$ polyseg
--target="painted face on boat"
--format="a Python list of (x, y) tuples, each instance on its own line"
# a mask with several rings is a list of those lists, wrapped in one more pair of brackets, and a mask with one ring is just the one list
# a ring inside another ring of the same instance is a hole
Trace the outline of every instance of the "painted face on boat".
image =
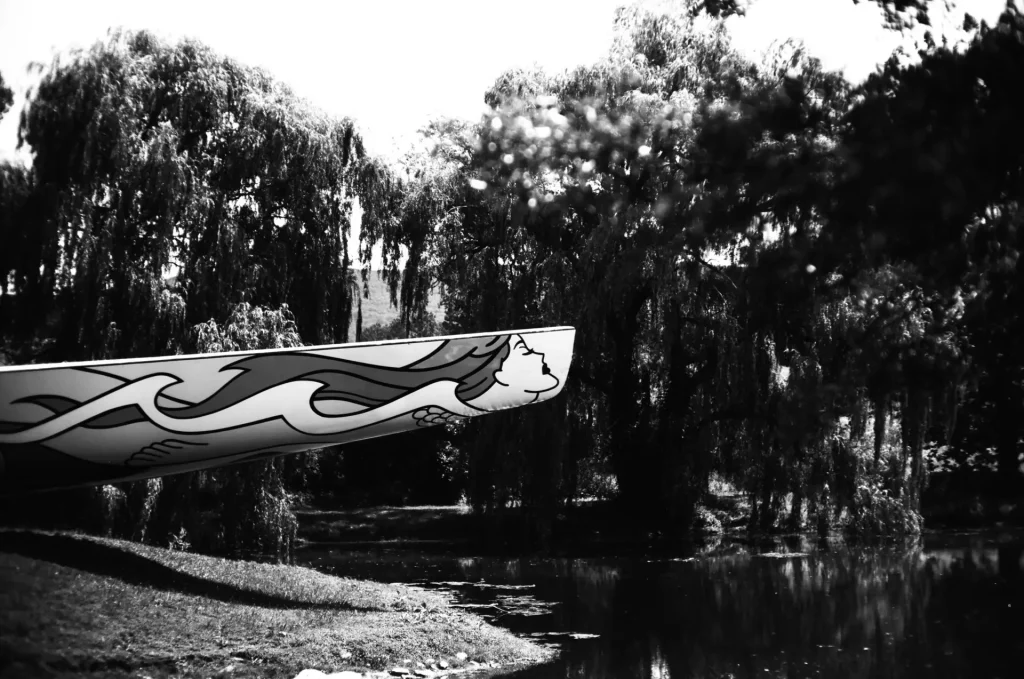
[(541, 394), (556, 389), (560, 382), (551, 372), (544, 359), (544, 354), (533, 351), (521, 335), (513, 335), (509, 340), (509, 354), (505, 359), (500, 368), (494, 375), (494, 383), (481, 398), (488, 406), (500, 408), (514, 402), (532, 402), (538, 400)]

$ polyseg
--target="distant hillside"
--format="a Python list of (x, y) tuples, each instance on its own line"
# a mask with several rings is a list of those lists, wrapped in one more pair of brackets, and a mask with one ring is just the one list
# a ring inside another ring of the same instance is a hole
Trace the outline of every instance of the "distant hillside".
[[(363, 329), (378, 323), (385, 325), (398, 316), (398, 310), (391, 306), (389, 291), (387, 285), (379, 276), (377, 272), (372, 272), (368, 279), (369, 297), (362, 300)], [(445, 314), (440, 302), (440, 295), (434, 291), (430, 296), (427, 308), (436, 318), (439, 324), (444, 320)], [(353, 304), (353, 319), (348, 336), (349, 341), (355, 341), (355, 327), (356, 305)]]
[[(372, 272), (369, 277), (368, 284), (370, 295), (362, 300), (363, 328), (367, 328), (378, 323), (385, 325), (397, 317), (398, 313), (397, 309), (391, 306), (389, 293), (387, 285), (379, 276), (378, 272)], [(432, 292), (428, 304), (428, 311), (433, 314), (439, 324), (444, 320), (445, 312), (440, 303), (440, 295), (436, 292)], [(355, 341), (355, 327), (356, 307), (354, 303), (353, 308), (353, 319), (349, 329), (348, 341)], [(165, 283), (171, 287), (175, 286), (177, 279), (176, 275), (165, 279)]]

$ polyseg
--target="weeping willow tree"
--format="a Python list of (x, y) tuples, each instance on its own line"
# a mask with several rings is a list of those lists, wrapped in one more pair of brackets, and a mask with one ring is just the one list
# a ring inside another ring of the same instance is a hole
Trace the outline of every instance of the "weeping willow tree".
[(14, 322), (14, 293), (17, 288), (26, 299), (40, 295), (38, 288), (33, 288), (23, 274), (20, 279), (12, 275), (18, 265), (17, 256), (20, 252), (31, 247), (32, 242), (39, 238), (39, 234), (23, 227), (34, 210), (39, 210), (41, 206), (34, 192), (34, 179), (30, 170), (22, 165), (4, 162), (0, 166), (0, 237), (6, 245), (0, 252), (0, 270), (7, 274), (0, 289), (0, 306), (3, 310), (2, 314), (5, 339), (10, 338), (13, 333), (23, 334), (24, 328), (19, 328)]
[[(194, 40), (168, 45), (145, 32), (115, 32), (91, 48), (55, 58), (27, 101), (18, 134), (34, 155), (31, 168), (5, 165), (0, 172), (0, 233), (5, 243), (0, 259), (3, 293), (2, 331), (19, 362), (96, 359), (299, 345), (299, 337), (319, 344), (346, 340), (358, 289), (348, 245), (354, 201), (362, 201), (364, 264), (374, 243), (395, 251), (396, 227), (390, 215), (398, 188), (380, 163), (366, 154), (353, 120), (331, 118), (309, 105), (266, 72), (223, 58)], [(254, 465), (246, 470), (172, 477), (165, 484), (147, 483), (100, 491), (96, 500), (118, 515), (124, 535), (162, 540), (184, 526), (196, 545), (287, 555), (294, 527), (280, 480), (288, 465), (312, 463), (310, 456), (296, 456), (293, 460)], [(188, 523), (192, 507), (211, 497), (233, 497), (220, 514), (224, 535), (197, 538), (197, 526)]]
[[(925, 444), (949, 444), (966, 388), (981, 381), (992, 405), (989, 426), (1003, 438), (1000, 472), (1010, 488), (1019, 488), (1018, 453), (1020, 446), (1019, 352), (1005, 341), (1021, 314), (1005, 305), (1017, 293), (1019, 233), (1011, 224), (1019, 222), (1020, 130), (1009, 121), (1020, 106), (1020, 92), (1005, 75), (1016, 70), (1024, 53), (1021, 12), (1009, 7), (994, 27), (983, 26), (963, 49), (931, 46), (918, 65), (903, 65), (894, 59), (857, 90), (855, 99), (844, 112), (828, 186), (809, 184), (793, 194), (810, 200), (815, 218), (807, 238), (796, 223), (797, 248), (788, 248), (805, 292), (803, 305), (787, 305), (789, 323), (772, 323), (794, 356), (818, 365), (822, 377), (808, 385), (821, 401), (835, 403), (833, 415), (850, 426), (842, 432), (843, 446), (864, 450), (856, 458), (858, 484), (852, 497), (846, 484), (843, 502), (856, 529), (898, 531), (919, 529), (921, 495), (926, 483), (923, 456)], [(764, 167), (754, 163), (734, 169), (723, 193), (733, 205), (762, 201), (772, 193), (764, 187)], [(729, 143), (738, 146), (742, 155), (755, 160), (756, 137), (744, 135), (759, 112), (751, 101), (739, 118), (722, 124)], [(991, 322), (984, 331), (976, 324), (981, 317)], [(772, 287), (785, 294), (786, 285)]]
[[(723, 24), (681, 3), (675, 13), (656, 13), (632, 7), (618, 16), (620, 33), (608, 62), (566, 77), (561, 115), (571, 119), (561, 137), (554, 132), (550, 156), (567, 168), (568, 186), (552, 194), (533, 192), (541, 213), (571, 213), (588, 245), (581, 283), (589, 291), (580, 323), (595, 342), (593, 354), (581, 356), (581, 364), (609, 398), (610, 451), (624, 501), (676, 526), (687, 526), (694, 504), (700, 500), (722, 435), (732, 422), (759, 415), (747, 381), (756, 377), (750, 362), (758, 331), (744, 302), (745, 288), (758, 282), (746, 272), (761, 244), (764, 206), (726, 212), (706, 187), (733, 159), (727, 148), (715, 148), (711, 142), (720, 120), (731, 115), (729, 100), (749, 91), (773, 96), (783, 85), (779, 67), (759, 67), (738, 57), (730, 48)], [(527, 156), (540, 135), (527, 129), (517, 139)], [(772, 216), (778, 223), (801, 206), (778, 207)], [(801, 64), (826, 85), (831, 84), (807, 59)], [(785, 163), (789, 148), (773, 151)], [(517, 128), (513, 118), (502, 129)]]
[[(993, 375), (989, 355), (970, 348), (985, 338), (964, 319), (985, 317), (988, 304), (1001, 309), (1016, 292), (1008, 262), (1015, 258), (1017, 231), (1008, 225), (1020, 219), (1013, 198), (1020, 192), (1019, 128), (1008, 123), (1011, 110), (1019, 110), (1020, 92), (1005, 76), (1021, 58), (1020, 13), (1009, 8), (996, 27), (983, 27), (963, 50), (932, 45), (917, 66), (893, 60), (857, 90), (814, 67), (782, 79), (781, 87), (739, 89), (717, 112), (705, 105), (706, 123), (698, 136), (696, 178), (703, 179), (710, 228), (753, 221), (770, 239), (748, 233), (750, 248), (739, 253), (752, 283), (744, 286), (746, 334), (765, 337), (763, 362), (776, 362), (776, 372), (790, 375), (784, 386), (773, 382), (762, 397), (770, 417), (745, 419), (739, 433), (751, 451), (744, 483), (758, 500), (761, 524), (773, 524), (786, 494), (792, 499), (791, 516), (799, 516), (802, 488), (838, 503), (859, 527), (893, 531), (916, 530), (925, 476), (922, 461), (925, 442), (949, 439), (968, 374)], [(1016, 351), (991, 351), (1000, 363), (998, 398), (1016, 392)], [(1018, 419), (1003, 416), (992, 426), (1018, 431)], [(795, 428), (782, 424), (800, 421), (808, 409), (819, 414)], [(997, 325), (1011, 327), (1020, 316), (1012, 311)], [(1019, 435), (1013, 434), (1005, 446), (1015, 454)], [(866, 455), (850, 455), (866, 441)]]
[[(608, 58), (558, 75), (523, 70), (504, 73), (484, 97), (494, 110), (478, 127), (440, 123), (426, 133), (435, 149), (415, 161), (428, 170), (388, 179), (403, 187), (391, 221), (411, 253), (405, 271), (387, 273), (407, 327), (428, 284), (442, 285), (449, 330), (466, 331), (572, 322), (582, 338), (564, 399), (528, 426), (510, 412), (465, 427), (465, 440), (473, 449), (474, 497), (481, 508), (548, 502), (543, 493), (573, 493), (582, 458), (606, 458), (615, 474), (622, 505), (665, 531), (687, 526), (712, 469), (727, 470), (756, 498), (759, 524), (774, 525), (787, 496), (791, 521), (799, 524), (807, 503), (822, 524), (831, 522), (837, 509), (856, 510), (857, 480), (884, 467), (874, 487), (893, 494), (904, 511), (915, 512), (922, 483), (921, 452), (931, 424), (951, 421), (963, 366), (955, 318), (915, 266), (898, 266), (905, 253), (866, 236), (851, 205), (879, 206), (849, 155), (877, 151), (886, 139), (855, 139), (873, 109), (837, 74), (826, 72), (797, 45), (782, 44), (761, 65), (747, 62), (732, 51), (722, 22), (700, 2), (678, 2), (654, 10), (630, 6), (617, 15), (617, 37)], [(869, 422), (874, 440), (866, 467), (852, 452)], [(534, 451), (553, 462), (532, 482), (530, 460)], [(897, 453), (882, 443), (898, 422)], [(567, 432), (565, 438), (548, 435), (549, 422)], [(867, 256), (879, 242), (885, 258)], [(398, 247), (384, 255), (397, 263)]]
[[(291, 509), (291, 498), (283, 481), (291, 473), (318, 460), (314, 452), (307, 460), (300, 456), (279, 456), (266, 461), (107, 486), (86, 492), (95, 494), (101, 515), (99, 525), (74, 527), (98, 529), (110, 536), (207, 553), (265, 558), (281, 561), (290, 560), (296, 537), (297, 521)], [(236, 306), (222, 325), (212, 320), (196, 326), (189, 331), (189, 349), (201, 352), (246, 351), (303, 346), (288, 307), (272, 310), (242, 303)], [(46, 502), (53, 503), (52, 497), (43, 497)]]
[(1016, 495), (1024, 486), (1020, 465), (1024, 448), (1024, 428), (1021, 424), (1024, 405), (1024, 360), (1020, 350), (1022, 273), (1021, 211), (1024, 137), (1016, 121), (1024, 104), (1024, 95), (1013, 76), (1024, 64), (1024, 15), (1018, 5), (1008, 4), (995, 26), (982, 26), (963, 49), (938, 47), (923, 55), (920, 64), (904, 67), (891, 62), (864, 85), (864, 103), (852, 118), (846, 140), (852, 163), (841, 184), (835, 220), (849, 239), (861, 239), (872, 261), (891, 259), (914, 267), (926, 296), (938, 295), (943, 305), (933, 305), (935, 315), (961, 314), (970, 349), (971, 376), (977, 398), (987, 404), (984, 428), (989, 430), (997, 455), (1002, 492)]
[(2, 73), (0, 73), (0, 120), (5, 116), (13, 103), (13, 92), (5, 83)]
[[(871, 266), (862, 260), (848, 270), (837, 264), (834, 238), (820, 221), (819, 200), (832, 180), (835, 157), (826, 146), (820, 156), (821, 177), (806, 173), (797, 201), (781, 194), (763, 165), (778, 170), (779, 164), (770, 151), (758, 158), (757, 149), (762, 143), (759, 132), (741, 154), (753, 159), (744, 170), (711, 177), (726, 214), (743, 214), (750, 203), (772, 206), (771, 219), (783, 229), (773, 242), (761, 242), (741, 256), (745, 261), (743, 293), (738, 302), (742, 324), (736, 372), (728, 377), (747, 391), (748, 413), (739, 422), (722, 454), (721, 469), (751, 495), (753, 527), (764, 530), (780, 526), (787, 508), (789, 528), (803, 527), (805, 509), (823, 531), (835, 526), (841, 516), (850, 529), (889, 532), (920, 531), (920, 497), (925, 481), (922, 456), (926, 442), (951, 433), (965, 367), (963, 334), (958, 326), (958, 314), (922, 287), (919, 271), (908, 265)], [(729, 144), (741, 143), (745, 125), (731, 122), (723, 128)], [(714, 149), (722, 140), (717, 130), (702, 142)], [(758, 109), (750, 108), (736, 120), (756, 119)], [(804, 151), (800, 161), (812, 167), (816, 156)], [(893, 423), (897, 428), (895, 441), (888, 441)]]
[[(477, 129), (476, 147), (461, 146), (458, 161), (449, 156), (444, 184), (424, 185), (423, 193), (440, 191), (448, 197), (429, 212), (434, 229), (427, 237), (437, 255), (433, 277), (444, 286), (448, 325), (457, 330), (573, 323), (581, 337), (565, 397), (546, 414), (529, 413), (538, 426), (526, 427), (511, 413), (474, 424), (478, 496), (482, 505), (500, 505), (531, 488), (565, 496), (579, 462), (579, 449), (609, 459), (624, 508), (665, 530), (686, 530), (706, 485), (718, 439), (729, 421), (749, 415), (750, 398), (730, 390), (725, 376), (741, 353), (743, 321), (737, 301), (743, 277), (725, 251), (742, 241), (751, 219), (715, 223), (694, 174), (694, 142), (712, 115), (701, 115), (702, 100), (718, 105), (736, 90), (777, 88), (779, 76), (741, 60), (729, 46), (723, 23), (682, 2), (667, 14), (630, 7), (617, 15), (618, 38), (606, 60), (558, 75), (520, 71), (506, 72), (484, 98), (495, 110)], [(547, 484), (519, 479), (506, 470), (522, 469), (534, 451), (552, 461)], [(571, 434), (571, 443), (547, 434), (548, 420)]]
[[(10, 323), (36, 328), (42, 319), (56, 319), (57, 356), (77, 359), (169, 353), (182, 350), (186, 329), (211, 319), (224, 320), (234, 304), (289, 305), (302, 336), (318, 343), (345, 337), (351, 321), (353, 290), (348, 244), (353, 200), (362, 194), (368, 223), (382, 220), (375, 194), (388, 188), (366, 169), (370, 164), (352, 120), (337, 120), (312, 108), (266, 72), (234, 62), (191, 40), (168, 46), (145, 32), (116, 32), (106, 41), (54, 60), (24, 110), (18, 136), (33, 151), (33, 192), (47, 209), (27, 213), (5, 257), (3, 275), (14, 280), (20, 312)], [(385, 231), (370, 230), (371, 237), (386, 239)]]
[[(215, 493), (223, 507), (218, 511), (223, 532), (220, 547), (234, 551), (271, 555), (281, 560), (290, 557), (296, 536), (297, 524), (284, 483), (288, 468), (303, 464), (296, 456), (279, 456), (271, 460), (208, 472), (196, 478), (202, 491)], [(222, 325), (211, 321), (193, 328), (193, 341), (198, 352), (247, 351), (303, 346), (295, 322), (287, 307), (272, 311), (242, 303), (233, 309), (228, 321)], [(189, 527), (194, 532), (203, 530), (193, 523)]]
[(885, 273), (868, 276), (876, 287), (868, 294), (866, 285), (859, 288), (860, 295), (820, 300), (805, 321), (809, 343), (782, 351), (771, 338), (760, 346), (761, 378), (755, 382), (765, 417), (744, 419), (735, 435), (745, 443), (722, 469), (752, 496), (752, 526), (764, 530), (783, 525), (795, 529), (804, 527), (804, 513), (824, 531), (843, 525), (854, 531), (896, 533), (920, 531), (920, 498), (925, 482), (922, 456), (926, 441), (949, 436), (955, 423), (959, 387), (964, 369), (962, 338), (949, 327), (935, 324), (931, 316), (904, 298), (914, 293)]
[[(831, 197), (849, 165), (841, 144), (858, 104), (843, 77), (825, 71), (796, 44), (782, 44), (761, 64), (748, 63), (733, 53), (721, 23), (691, 3), (670, 3), (660, 11), (629, 7), (617, 15), (618, 36), (607, 60), (555, 76), (527, 70), (505, 73), (485, 96), (496, 112), (482, 124), (478, 153), (465, 174), (488, 195), (448, 233), (474, 257), (460, 263), (455, 287), (478, 292), (464, 303), (472, 319), (571, 319), (587, 342), (578, 349), (572, 380), (604, 405), (608, 427), (592, 429), (593, 442), (606, 446), (625, 507), (663, 519), (666, 531), (688, 524), (712, 468), (741, 468), (760, 509), (758, 523), (774, 525), (784, 497), (791, 497), (790, 515), (798, 525), (806, 500), (827, 522), (836, 493), (851, 505), (858, 472), (843, 423), (873, 421), (877, 443), (873, 467), (889, 464), (887, 487), (907, 513), (916, 512), (922, 483), (921, 452), (931, 422), (949, 421), (962, 363), (952, 318), (922, 282), (917, 271), (866, 259), (845, 232)], [(891, 411), (902, 429), (897, 459), (879, 459)], [(518, 289), (562, 316), (536, 316), (538, 305), (520, 301)], [(866, 307), (847, 304), (851, 298), (865, 300)]]

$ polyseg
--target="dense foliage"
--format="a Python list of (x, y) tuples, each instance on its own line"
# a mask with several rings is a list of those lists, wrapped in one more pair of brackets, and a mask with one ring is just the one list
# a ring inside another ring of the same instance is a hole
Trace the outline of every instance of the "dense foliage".
[[(19, 362), (78, 360), (297, 345), (300, 338), (320, 343), (346, 341), (359, 288), (348, 245), (354, 199), (363, 197), (363, 223), (388, 222), (376, 214), (377, 171), (351, 120), (334, 120), (306, 104), (268, 74), (224, 58), (194, 41), (169, 46), (144, 33), (116, 33), (91, 49), (56, 58), (23, 111), (18, 135), (34, 154), (31, 168), (9, 163), (0, 166), (0, 274), (3, 280), (0, 326), (7, 351)], [(242, 473), (214, 476), (224, 493), (257, 501), (256, 517), (221, 512), (224, 531), (256, 531), (224, 538), (233, 548), (288, 552), (290, 510), (283, 501), (278, 462)], [(160, 494), (182, 510), (209, 484), (194, 475), (172, 479), (176, 490)], [(126, 492), (147, 507), (158, 483), (132, 485)], [(365, 247), (390, 243), (387, 229), (363, 232)]]
[[(968, 430), (996, 448), (1005, 493), (1020, 492), (1021, 365), (1014, 324), (1019, 322), (1019, 210), (1021, 155), (1019, 127), (1010, 122), (1024, 110), (1014, 79), (1024, 48), (1020, 13), (1010, 6), (995, 27), (982, 26), (964, 49), (930, 44), (916, 63), (896, 58), (856, 89), (793, 45), (781, 45), (761, 63), (749, 63), (732, 50), (721, 17), (699, 11), (698, 3), (677, 3), (666, 9), (625, 8), (617, 17), (618, 38), (606, 60), (561, 74), (519, 70), (502, 75), (484, 97), (494, 112), (473, 130), (443, 121), (426, 131), (436, 142), (432, 169), (406, 191), (449, 194), (436, 207), (424, 251), (434, 253), (431, 275), (444, 289), (448, 330), (573, 323), (582, 335), (563, 406), (481, 420), (467, 434), (477, 477), (473, 497), (481, 508), (518, 501), (543, 506), (574, 498), (582, 465), (612, 472), (622, 508), (657, 531), (686, 531), (715, 471), (750, 494), (755, 526), (800, 525), (813, 515), (822, 530), (841, 522), (854, 531), (917, 531), (928, 447), (953, 444), (960, 403), (991, 404)], [(902, 3), (889, 18), (927, 8), (925, 3)]]
[[(453, 502), (462, 495), (484, 514), (519, 505), (534, 515), (541, 539), (555, 514), (585, 496), (612, 500), (643, 531), (676, 537), (712, 524), (705, 509), (712, 477), (730, 483), (749, 499), (751, 527), (914, 533), (921, 529), (921, 503), (942, 457), (967, 474), (967, 459), (992, 451), (1001, 499), (1020, 496), (1024, 401), (1020, 200), (1024, 192), (1024, 100), (1017, 75), (1024, 66), (1024, 16), (1010, 4), (994, 27), (963, 19), (968, 43), (938, 45), (928, 33), (917, 59), (894, 58), (856, 87), (789, 42), (753, 63), (733, 49), (724, 21), (747, 3), (681, 1), (624, 7), (616, 16), (616, 39), (606, 58), (562, 73), (517, 70), (502, 74), (483, 96), (492, 111), (477, 123), (440, 119), (421, 130), (424, 144), (393, 168), (365, 154), (353, 123), (321, 116), (264, 73), (221, 58), (196, 43), (164, 46), (147, 34), (124, 34), (53, 65), (26, 108), (19, 131), (35, 155), (33, 167), (0, 166), (0, 224), (4, 342), (19, 361), (126, 356), (344, 340), (351, 325), (362, 340), (573, 324), (579, 333), (573, 367), (563, 395), (548, 403), (374, 444), (375, 456), (362, 446), (169, 482), (245, 498), (254, 514), (225, 519), (224, 526), (263, 526), (252, 535), (222, 538), (232, 546), (285, 552), (291, 524), (287, 486), (333, 502)], [(397, 319), (389, 326), (362, 327), (360, 303), (376, 243)], [(928, 26), (931, 2), (885, 3), (887, 21), (894, 27)], [(362, 209), (360, 263), (348, 260), (349, 225), (356, 197)], [(125, 491), (143, 509), (164, 496), (150, 486)], [(443, 323), (426, 311), (431, 291), (442, 297)], [(160, 540), (179, 529), (165, 522)]]

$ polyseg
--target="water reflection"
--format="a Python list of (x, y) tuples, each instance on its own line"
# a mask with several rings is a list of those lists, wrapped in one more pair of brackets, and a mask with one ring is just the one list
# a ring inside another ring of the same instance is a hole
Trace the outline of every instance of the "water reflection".
[[(711, 555), (669, 559), (493, 559), (387, 552), (307, 554), (312, 565), (343, 574), (403, 582), (480, 581), (497, 584), (535, 585), (528, 590), (515, 590), (550, 604), (545, 615), (494, 615), (494, 621), (518, 633), (571, 632), (598, 634), (597, 638), (567, 643), (558, 662), (508, 675), (522, 678), (587, 677), (643, 678), (722, 677), (1018, 677), (1024, 659), (1022, 562), (1024, 541), (1013, 535), (996, 538), (981, 536), (932, 536), (916, 543), (863, 546), (795, 541), (754, 545), (723, 544)], [(484, 603), (497, 600), (499, 589), (463, 587), (458, 592), (461, 601)]]

